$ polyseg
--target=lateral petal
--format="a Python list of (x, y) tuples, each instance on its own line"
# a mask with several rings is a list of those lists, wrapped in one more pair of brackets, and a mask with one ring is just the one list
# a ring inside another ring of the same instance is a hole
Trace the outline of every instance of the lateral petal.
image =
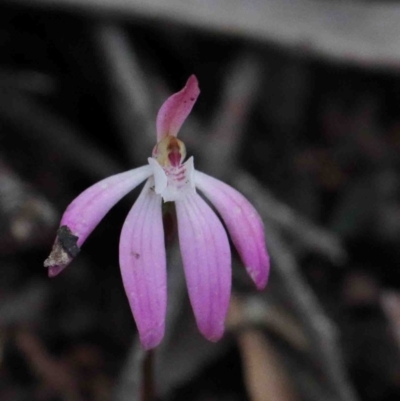
[(156, 122), (157, 130), (157, 141), (160, 141), (164, 137), (168, 135), (176, 137), (182, 125), (191, 111), (196, 100), (200, 92), (197, 79), (194, 75), (191, 75), (188, 80), (184, 88), (180, 91), (169, 97), (162, 105), (158, 113)]
[(263, 289), (266, 285), (268, 279), (270, 266), (268, 254), (266, 248), (263, 222), (259, 214), (246, 198), (236, 190), (223, 182), (218, 180), (199, 171), (195, 171), (195, 182), (197, 187), (213, 204), (223, 219), (234, 244), (248, 272), (258, 289)]
[(76, 256), (85, 240), (113, 206), (129, 192), (132, 190), (152, 174), (151, 167), (147, 165), (129, 171), (111, 176), (93, 185), (85, 190), (76, 198), (71, 203), (67, 208), (62, 217), (56, 239), (51, 253), (49, 257), (45, 262), (45, 266), (49, 268), (49, 276), (52, 277), (61, 272), (72, 260)]
[(119, 251), (121, 272), (126, 294), (138, 329), (141, 342), (145, 349), (151, 349), (158, 345), (164, 336), (167, 295), (166, 264), (164, 233), (162, 218), (161, 197), (153, 191), (154, 181), (151, 177), (146, 183), (140, 195), (128, 215), (122, 228)]
[(193, 193), (180, 200), (175, 202), (177, 216), (180, 246), (189, 295), (199, 330), (209, 341), (217, 341), (223, 335), (225, 318), (228, 309), (231, 287), (231, 257), (228, 239), (222, 223), (205, 201), (198, 194)]

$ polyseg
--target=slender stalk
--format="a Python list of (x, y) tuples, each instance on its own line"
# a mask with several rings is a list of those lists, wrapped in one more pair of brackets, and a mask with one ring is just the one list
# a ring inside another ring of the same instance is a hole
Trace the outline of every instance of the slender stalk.
[(144, 359), (142, 368), (143, 372), (142, 389), (142, 401), (155, 401), (155, 394), (154, 371), (154, 351), (150, 349), (146, 354)]

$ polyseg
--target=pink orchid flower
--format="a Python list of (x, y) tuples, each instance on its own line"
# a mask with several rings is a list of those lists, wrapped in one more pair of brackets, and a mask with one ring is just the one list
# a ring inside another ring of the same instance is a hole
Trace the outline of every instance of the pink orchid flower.
[(192, 75), (183, 89), (169, 98), (162, 106), (157, 117), (157, 143), (147, 165), (106, 178), (85, 190), (69, 205), (62, 218), (53, 250), (45, 263), (51, 278), (61, 272), (77, 254), (86, 239), (111, 208), (123, 197), (147, 179), (141, 193), (128, 215), (122, 229), (119, 251), (121, 272), (124, 286), (137, 326), (142, 344), (145, 349), (150, 349), (158, 345), (164, 336), (167, 296), (166, 257), (162, 210), (162, 202), (175, 202), (180, 247), (190, 299), (199, 330), (209, 341), (217, 341), (224, 333), (224, 322), (228, 309), (231, 287), (231, 254), (227, 234), (220, 220), (210, 207), (196, 191), (197, 188), (209, 199), (221, 217), (240, 256), (249, 274), (259, 289), (263, 289), (267, 282), (269, 270), (269, 258), (266, 250), (262, 220), (252, 205), (236, 190), (220, 181), (194, 169), (193, 156), (183, 163), (186, 153), (184, 143), (175, 137), (191, 110), (200, 92), (196, 77)]

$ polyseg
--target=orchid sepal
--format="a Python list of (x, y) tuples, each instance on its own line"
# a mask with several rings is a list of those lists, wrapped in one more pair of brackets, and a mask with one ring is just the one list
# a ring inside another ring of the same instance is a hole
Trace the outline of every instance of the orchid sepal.
[(191, 75), (188, 80), (184, 88), (180, 91), (169, 97), (162, 105), (158, 113), (156, 122), (157, 130), (157, 141), (160, 141), (164, 137), (169, 135), (172, 136), (176, 136), (187, 117), (191, 111), (198, 97), (200, 92), (197, 79), (194, 75)]
[(255, 209), (245, 197), (232, 187), (202, 172), (195, 171), (195, 182), (196, 186), (213, 204), (223, 220), (248, 273), (256, 285), (259, 290), (264, 289), (268, 281), (270, 266), (270, 262), (265, 243), (264, 226), (261, 217)]
[(61, 271), (65, 269), (78, 253), (82, 245), (91, 233), (112, 207), (128, 193), (143, 182), (147, 178), (151, 175), (152, 171), (150, 166), (144, 166), (114, 175), (100, 181), (88, 188), (70, 203), (63, 215), (60, 223), (60, 227), (51, 253), (44, 263), (44, 266), (48, 268), (49, 277), (57, 276)]

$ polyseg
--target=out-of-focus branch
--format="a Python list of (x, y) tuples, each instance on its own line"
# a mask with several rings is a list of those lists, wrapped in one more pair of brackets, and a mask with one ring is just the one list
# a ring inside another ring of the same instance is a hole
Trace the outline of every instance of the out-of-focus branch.
[(43, 312), (48, 298), (48, 288), (41, 282), (34, 281), (30, 284), (26, 285), (22, 290), (15, 294), (13, 294), (2, 300), (0, 308), (0, 327), (4, 328), (4, 327), (16, 325), (26, 326), (39, 318)]
[(268, 338), (264, 336), (261, 332), (255, 329), (248, 329), (238, 334), (238, 343), (243, 362), (244, 368), (246, 387), (252, 401), (290, 401), (299, 400), (299, 398), (294, 392), (290, 381), (282, 363), (279, 355), (273, 347)]
[(386, 290), (381, 296), (381, 302), (382, 308), (389, 322), (389, 326), (391, 330), (394, 339), (399, 350), (400, 350), (400, 294), (394, 291)]
[(49, 111), (43, 106), (26, 96), (25, 97), (12, 91), (0, 94), (0, 118), (8, 124), (14, 127), (28, 137), (35, 140), (43, 147), (51, 148), (59, 153), (60, 157), (69, 164), (81, 170), (92, 177), (99, 179), (121, 171), (123, 169), (106, 154), (99, 149), (97, 145), (86, 140), (82, 134), (78, 132), (71, 126), (69, 122)]
[(40, 378), (49, 393), (63, 394), (65, 401), (82, 401), (83, 399), (80, 394), (77, 375), (71, 367), (62, 360), (54, 358), (47, 350), (37, 336), (27, 331), (19, 330), (16, 335), (16, 343), (19, 349), (24, 353), (36, 376)]
[(6, 0), (12, 3), (28, 6), (43, 7), (50, 9), (63, 9), (80, 13), (111, 16), (122, 19), (143, 18), (158, 21), (173, 22), (195, 28), (223, 34), (276, 43), (309, 54), (315, 54), (341, 61), (367, 66), (391, 68), (397, 70), (400, 57), (400, 5), (396, 3), (340, 1), (295, 0), (254, 0), (250, 3), (239, 0), (193, 0), (189, 1), (173, 0), (162, 2), (155, 0), (57, 0)]
[(130, 44), (126, 34), (121, 28), (115, 25), (107, 25), (103, 24), (95, 31), (105, 66), (112, 99), (111, 100), (115, 118), (120, 127), (119, 132), (130, 158), (138, 163), (145, 163), (155, 143), (155, 113), (153, 112), (151, 92), (146, 82), (147, 78), (137, 61), (133, 48)]
[(209, 133), (202, 153), (204, 164), (208, 166), (211, 173), (216, 174), (222, 178), (227, 176), (237, 164), (237, 155), (241, 142), (240, 138), (244, 131), (244, 126), (247, 122), (250, 109), (256, 97), (255, 96), (259, 89), (263, 71), (261, 62), (252, 55), (240, 54), (230, 71), (226, 74), (220, 106), (215, 115), (214, 120), (208, 129)]
[[(245, 329), (236, 331), (236, 337), (240, 353), (242, 357), (244, 376), (247, 390), (252, 401), (292, 401), (299, 400), (292, 387), (292, 383), (281, 360), (281, 358), (272, 345), (267, 337), (258, 329), (254, 325), (245, 327)], [(230, 304), (228, 323), (243, 327), (246, 322), (248, 313), (242, 302), (238, 297), (232, 296)]]
[(143, 373), (142, 368), (146, 354), (142, 347), (138, 338), (133, 343), (125, 364), (114, 392), (113, 401), (124, 401), (141, 400)]
[[(282, 351), (278, 355), (273, 352), (272, 360), (278, 363), (280, 372), (278, 385), (286, 383), (280, 395), (293, 398), (294, 390), (298, 391), (301, 398), (310, 401), (340, 401), (341, 399), (329, 385), (318, 377), (309, 362), (308, 355), (312, 345), (305, 337), (303, 328), (298, 327), (292, 317), (284, 316), (287, 312), (282, 313), (282, 309), (266, 303), (261, 297), (243, 298), (233, 294), (227, 320), (227, 327), (239, 338), (239, 348), (247, 348), (247, 343), (251, 342), (250, 347), (266, 347), (266, 350), (247, 355), (248, 361), (243, 366), (248, 379), (247, 390), (254, 397), (261, 393), (270, 394), (268, 389), (263, 388), (265, 380), (256, 379), (257, 373), (257, 365), (262, 365), (270, 360), (270, 357), (257, 363), (256, 359), (260, 353), (264, 353), (273, 347)], [(266, 337), (266, 333), (262, 336), (256, 329), (268, 328), (268, 332), (275, 332), (280, 338), (288, 341), (289, 349), (282, 342), (279, 346)], [(292, 353), (292, 347), (306, 357), (301, 358), (299, 353)], [(243, 338), (242, 333), (246, 334), (249, 330), (251, 335)], [(289, 383), (285, 370), (293, 383)], [(275, 392), (280, 389), (275, 387)], [(243, 353), (249, 349), (243, 349)], [(246, 373), (246, 369), (251, 370)]]
[(291, 377), (295, 383), (299, 391), (303, 396), (303, 399), (310, 401), (340, 401), (343, 399), (338, 396), (335, 393), (332, 389), (328, 388), (327, 384), (321, 380), (307, 364), (305, 364), (303, 359), (299, 359), (293, 358), (285, 353), (281, 353), (281, 355), (285, 361), (285, 365), (291, 374)]
[(277, 230), (267, 223), (266, 226), (266, 235), (268, 239), (269, 247), (275, 268), (293, 302), (293, 306), (300, 317), (304, 325), (304, 329), (308, 334), (314, 350), (314, 360), (317, 365), (321, 367), (333, 392), (335, 392), (342, 401), (356, 401), (357, 398), (352, 387), (345, 374), (346, 371), (341, 357), (342, 353), (338, 344), (338, 336), (336, 328), (323, 311), (319, 303), (312, 290), (302, 278), (296, 261), (292, 254), (291, 250), (287, 247)]
[(240, 170), (231, 175), (234, 177), (234, 186), (254, 200), (264, 220), (267, 220), (284, 230), (288, 232), (310, 249), (321, 253), (328, 256), (335, 262), (340, 263), (347, 256), (338, 238), (329, 232), (315, 225), (311, 222), (301, 216), (292, 209), (283, 203), (278, 201), (270, 192), (259, 184), (257, 180), (247, 173)]
[(47, 241), (47, 236), (52, 233), (57, 222), (58, 217), (57, 212), (54, 207), (49, 201), (21, 179), (16, 172), (11, 169), (7, 164), (3, 162), (0, 155), (0, 251), (8, 253), (26, 248), (31, 248)]
[(18, 90), (34, 94), (46, 95), (54, 92), (58, 83), (49, 75), (33, 70), (29, 70), (17, 71), (0, 68), (0, 86), (1, 90), (10, 89)]
[(309, 351), (310, 345), (304, 331), (295, 317), (288, 311), (281, 306), (269, 302), (259, 294), (252, 296), (242, 297), (233, 292), (231, 296), (231, 300), (229, 312), (227, 317), (226, 326), (230, 331), (237, 331), (249, 327), (256, 327), (266, 329), (283, 339), (295, 349), (304, 353)]

